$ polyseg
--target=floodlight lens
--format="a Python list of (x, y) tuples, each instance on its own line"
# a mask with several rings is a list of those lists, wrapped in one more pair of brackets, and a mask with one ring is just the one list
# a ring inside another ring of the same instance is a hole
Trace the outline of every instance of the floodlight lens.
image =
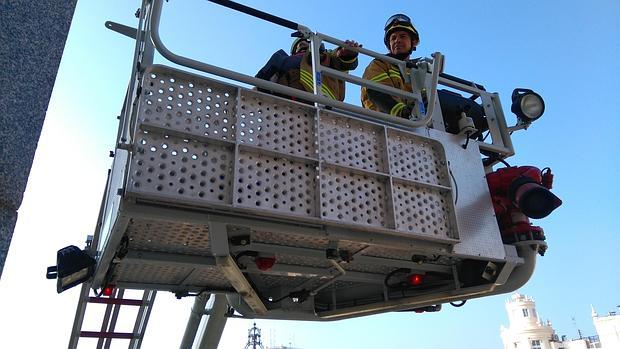
[(528, 124), (540, 118), (544, 112), (545, 108), (544, 101), (540, 95), (529, 89), (518, 88), (513, 91), (511, 111), (516, 114), (520, 122)]
[(63, 278), (59, 279), (62, 286), (64, 288), (71, 284), (78, 282), (79, 280), (88, 278), (89, 274), (90, 267), (88, 267), (80, 270)]
[(532, 120), (538, 119), (542, 114), (544, 110), (544, 104), (542, 100), (539, 95), (533, 94), (525, 94), (521, 100), (520, 106), (523, 113), (526, 117)]

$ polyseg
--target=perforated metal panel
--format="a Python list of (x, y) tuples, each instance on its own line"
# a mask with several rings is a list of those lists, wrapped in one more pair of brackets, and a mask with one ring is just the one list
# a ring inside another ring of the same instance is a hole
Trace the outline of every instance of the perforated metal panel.
[[(441, 143), (428, 138), (353, 118), (329, 110), (320, 110), (320, 117), (314, 107), (252, 91), (240, 89), (168, 68), (155, 66), (146, 75), (145, 82), (148, 87), (140, 105), (136, 137), (137, 145), (131, 161), (129, 188), (132, 192), (154, 194), (185, 202), (193, 205), (204, 201), (204, 206), (213, 203), (250, 209), (260, 215), (269, 213), (310, 218), (363, 226), (378, 227), (412, 235), (437, 239), (458, 239), (458, 234), (454, 225), (451, 184)], [(423, 209), (397, 200), (409, 200), (429, 205)], [(184, 109), (185, 115), (178, 114), (180, 108)]]
[(235, 189), (235, 205), (295, 215), (312, 217), (316, 216), (315, 189), (316, 168), (314, 164), (266, 155), (248, 151), (240, 151), (237, 166)]
[(138, 119), (142, 123), (149, 123), (175, 130), (186, 132), (193, 135), (206, 136), (227, 140), (233, 140), (235, 136), (235, 108), (237, 93), (237, 89), (233, 87), (200, 77), (179, 71), (173, 71), (157, 66), (144, 75), (143, 92)]
[(390, 129), (388, 132), (391, 171), (393, 176), (417, 181), (425, 183), (446, 186), (450, 186), (446, 163), (445, 155), (440, 143), (418, 136)]
[(394, 270), (394, 267), (387, 266), (383, 265), (369, 264), (356, 262), (354, 259), (355, 262), (342, 265), (345, 270), (349, 271), (362, 272), (367, 273), (371, 273), (381, 275), (386, 275), (390, 272)]
[(322, 111), (319, 135), (320, 139), (321, 159), (327, 162), (349, 166), (361, 169), (385, 173), (388, 171), (386, 161), (385, 137), (383, 128), (378, 126), (336, 116)]
[[(295, 288), (305, 283), (310, 279), (305, 277), (300, 276), (290, 277), (270, 275), (261, 275), (256, 277), (261, 281), (265, 288), (272, 288), (280, 286), (285, 286), (288, 288)], [(265, 296), (273, 296), (269, 294)]]
[(233, 152), (232, 148), (227, 146), (200, 142), (166, 135), (162, 135), (152, 132), (142, 131), (137, 139), (137, 146), (132, 159), (132, 165), (130, 175), (130, 189), (136, 192), (155, 193), (173, 198), (188, 198), (228, 204), (232, 202), (231, 194), (232, 176)]
[(207, 267), (205, 268), (201, 268), (193, 272), (184, 282), (185, 284), (205, 287), (209, 286), (217, 289), (221, 289), (232, 288), (230, 283), (220, 269), (215, 267)]
[(415, 232), (419, 234), (443, 238), (457, 238), (453, 224), (451, 204), (451, 198), (448, 192), (444, 192), (427, 188), (413, 184), (395, 181), (394, 186), (394, 196), (396, 220), (397, 229), (402, 231)]
[(251, 145), (284, 153), (307, 157), (316, 157), (314, 128), (315, 112), (314, 108), (298, 104), (288, 103), (280, 99), (250, 91), (243, 90), (240, 99), (239, 112), (238, 139), (240, 143)]
[(158, 284), (166, 284), (179, 285), (195, 268), (170, 265), (150, 265), (142, 264), (122, 263), (118, 265), (115, 271), (115, 281), (120, 282), (145, 283)]
[(208, 225), (191, 224), (175, 221), (153, 220), (135, 218), (130, 221), (126, 231), (129, 241), (129, 249), (148, 251), (154, 251), (195, 255), (210, 255), (210, 243)]
[(388, 190), (385, 179), (368, 174), (364, 175), (341, 169), (329, 167), (324, 167), (321, 173), (321, 214), (323, 218), (357, 224), (386, 227), (390, 221), (387, 210)]
[(223, 274), (218, 268), (212, 267), (203, 267), (197, 268), (172, 265), (164, 265), (121, 263), (115, 270), (115, 282), (123, 282), (181, 286), (185, 285), (216, 289), (224, 289), (231, 288), (230, 284)]
[(291, 234), (267, 232), (268, 231), (256, 231), (252, 237), (253, 242), (257, 242), (278, 245), (309, 248), (316, 249), (323, 249), (327, 248), (329, 241), (327, 238), (320, 236), (314, 236)]
[(293, 255), (277, 254), (277, 263), (293, 265), (305, 266), (321, 268), (329, 268), (331, 265), (326, 258), (313, 258)]

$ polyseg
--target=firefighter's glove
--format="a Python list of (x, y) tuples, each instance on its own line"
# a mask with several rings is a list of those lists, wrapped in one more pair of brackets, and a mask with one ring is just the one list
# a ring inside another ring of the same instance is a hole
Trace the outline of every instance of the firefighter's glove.
[(342, 59), (347, 60), (353, 59), (357, 57), (358, 56), (358, 52), (352, 50), (348, 50), (347, 47), (362, 47), (362, 45), (357, 42), (353, 40), (346, 40), (345, 42), (345, 46), (343, 47), (339, 47), (337, 51), (337, 56)]

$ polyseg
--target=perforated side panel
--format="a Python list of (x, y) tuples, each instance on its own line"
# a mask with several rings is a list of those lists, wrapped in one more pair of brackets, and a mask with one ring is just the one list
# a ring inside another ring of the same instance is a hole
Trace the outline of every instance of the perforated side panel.
[(194, 268), (190, 267), (171, 266), (159, 265), (151, 265), (124, 263), (120, 263), (116, 269), (116, 281), (121, 282), (149, 283), (160, 284), (169, 284), (178, 285), (191, 273)]
[(233, 154), (231, 147), (206, 143), (202, 143), (185, 139), (143, 131), (137, 140), (138, 144), (133, 156), (130, 177), (130, 188), (137, 192), (154, 192), (160, 195), (177, 198), (189, 198), (228, 204), (232, 202), (231, 196)]
[(426, 188), (417, 185), (394, 182), (395, 213), (397, 229), (422, 235), (434, 236), (444, 238), (456, 238), (457, 234), (452, 227), (449, 215), (451, 211), (449, 199), (446, 194), (439, 191)]
[(261, 231), (256, 231), (252, 238), (253, 242), (257, 242), (278, 245), (319, 249), (325, 249), (328, 245), (329, 241), (327, 238), (320, 236), (311, 236), (291, 234), (286, 234)]
[[(293, 265), (307, 266), (321, 268), (328, 268), (332, 265), (325, 259), (322, 259), (306, 257), (293, 255), (289, 255), (277, 254), (277, 263)], [(322, 272), (325, 274), (328, 272)]]
[(129, 248), (137, 250), (154, 251), (195, 255), (206, 255), (210, 254), (210, 246), (209, 231), (207, 225), (189, 224), (176, 221), (150, 220), (135, 218), (130, 221), (127, 231), (129, 241)]
[(343, 118), (338, 118), (323, 112), (320, 118), (320, 139), (321, 159), (329, 162), (353, 167), (361, 169), (385, 173), (387, 172), (385, 142), (385, 138), (383, 128), (369, 124), (365, 124), (351, 119)]
[(344, 269), (348, 271), (352, 271), (368, 273), (379, 274), (386, 275), (394, 269), (393, 267), (380, 265), (366, 264), (360, 263), (355, 261), (352, 263), (342, 265)]
[(363, 255), (368, 256), (393, 259), (407, 260), (411, 260), (412, 255), (412, 251), (403, 250), (399, 249), (387, 248), (376, 246), (372, 246), (365, 250)]
[(203, 286), (208, 286), (214, 288), (218, 288), (223, 289), (228, 288), (232, 288), (232, 286), (221, 271), (217, 268), (213, 267), (208, 267), (206, 268), (201, 268), (192, 273), (187, 279), (184, 283), (188, 285)]
[(394, 176), (426, 183), (445, 186), (450, 186), (445, 157), (442, 151), (439, 151), (440, 143), (417, 136), (393, 130), (389, 130), (389, 142), (391, 171)]
[(323, 218), (351, 223), (384, 227), (388, 225), (387, 199), (388, 195), (385, 181), (371, 175), (362, 175), (338, 168), (324, 167), (321, 176), (321, 214)]
[(284, 153), (307, 157), (316, 157), (314, 127), (315, 112), (313, 108), (292, 103), (288, 103), (276, 98), (243, 90), (240, 98), (239, 115), (239, 130), (238, 139), (240, 143), (248, 144)]
[(216, 267), (201, 267), (197, 269), (192, 267), (178, 266), (175, 265), (167, 266), (159, 264), (153, 265), (122, 263), (116, 268), (116, 279), (113, 281), (122, 282), (184, 286), (182, 285), (196, 286), (213, 289), (222, 289), (231, 288), (230, 284), (222, 273)]
[(235, 203), (240, 206), (280, 212), (290, 214), (314, 217), (316, 213), (315, 205), (315, 186), (316, 170), (315, 165), (256, 153), (243, 151), (239, 153), (237, 168), (236, 183)]
[[(284, 286), (292, 289), (299, 286), (303, 284), (310, 279), (298, 276), (296, 277), (289, 277), (270, 275), (262, 275), (257, 276), (266, 288), (271, 288), (280, 286)], [(267, 297), (273, 295), (267, 294)]]
[(176, 71), (172, 72), (159, 68), (155, 68), (145, 75), (143, 86), (144, 89), (138, 116), (139, 122), (152, 123), (164, 127), (196, 135), (233, 140), (235, 136), (235, 107), (237, 92), (236, 88), (192, 75)]

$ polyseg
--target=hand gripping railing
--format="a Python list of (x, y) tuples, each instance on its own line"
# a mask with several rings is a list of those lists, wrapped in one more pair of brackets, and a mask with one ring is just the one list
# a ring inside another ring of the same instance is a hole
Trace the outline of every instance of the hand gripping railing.
[[(417, 120), (412, 120), (401, 118), (331, 99), (319, 93), (311, 93), (247, 75), (175, 54), (168, 49), (162, 42), (159, 31), (163, 0), (154, 0), (151, 10), (151, 36), (154, 46), (161, 55), (170, 61), (186, 67), (248, 84), (301, 99), (382, 120), (386, 122), (413, 128), (425, 127), (432, 118), (436, 97), (436, 88), (443, 60), (443, 56), (438, 52), (434, 54), (434, 59), (431, 88), (429, 95), (429, 108), (424, 118)], [(337, 45), (344, 45), (344, 42), (326, 35), (310, 33), (306, 27), (290, 21), (226, 0), (209, 0), (215, 3), (247, 13), (254, 16), (298, 31), (314, 37), (311, 41), (313, 52), (318, 52), (315, 40), (324, 40)], [(313, 69), (342, 79), (351, 82), (387, 93), (407, 97), (412, 97), (415, 95), (391, 88), (349, 75), (317, 64), (313, 64)], [(362, 48), (352, 47), (350, 49), (399, 65), (406, 63)]]

